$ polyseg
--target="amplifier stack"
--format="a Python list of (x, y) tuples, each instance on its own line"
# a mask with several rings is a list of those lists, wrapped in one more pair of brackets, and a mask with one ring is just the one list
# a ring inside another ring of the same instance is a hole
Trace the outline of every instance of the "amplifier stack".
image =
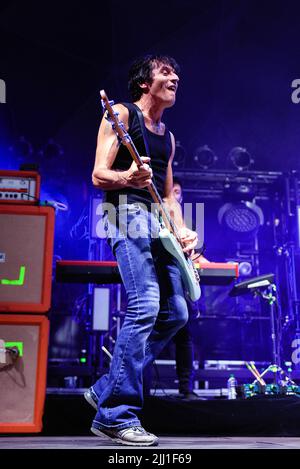
[(49, 332), (49, 321), (47, 315), (51, 302), (52, 267), (55, 211), (52, 206), (39, 206), (40, 188), (40, 175), (33, 171), (0, 171), (0, 338), (0, 433), (40, 432), (42, 428), (42, 420), (46, 390), (46, 378)]

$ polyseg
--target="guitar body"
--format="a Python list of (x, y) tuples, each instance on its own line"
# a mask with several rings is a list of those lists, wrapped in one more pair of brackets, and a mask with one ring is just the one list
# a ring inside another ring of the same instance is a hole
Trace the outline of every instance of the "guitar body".
[(166, 228), (161, 228), (159, 233), (159, 237), (164, 247), (172, 256), (176, 258), (181, 274), (185, 287), (186, 291), (188, 295), (192, 301), (197, 301), (201, 295), (201, 291), (199, 283), (199, 279), (198, 274), (193, 265), (193, 263), (190, 259), (185, 256), (181, 247), (173, 234)]

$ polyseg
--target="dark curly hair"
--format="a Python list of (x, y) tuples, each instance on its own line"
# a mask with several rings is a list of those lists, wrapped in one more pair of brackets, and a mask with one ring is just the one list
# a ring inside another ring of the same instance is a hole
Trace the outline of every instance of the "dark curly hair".
[(133, 101), (138, 101), (142, 95), (143, 91), (140, 85), (144, 83), (152, 84), (152, 70), (156, 64), (164, 64), (172, 67), (177, 75), (181, 74), (180, 73), (180, 68), (176, 61), (172, 57), (163, 55), (153, 55), (149, 54), (149, 55), (144, 56), (137, 59), (133, 62), (130, 68), (128, 78), (128, 89), (131, 95)]

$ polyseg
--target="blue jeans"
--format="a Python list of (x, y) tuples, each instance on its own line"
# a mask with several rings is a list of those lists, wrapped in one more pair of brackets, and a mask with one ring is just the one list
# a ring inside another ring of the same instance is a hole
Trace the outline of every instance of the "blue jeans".
[[(176, 261), (163, 247), (158, 237), (159, 226), (158, 222), (152, 213), (144, 210), (137, 203), (118, 206), (116, 221), (108, 215), (104, 216), (109, 243), (117, 260), (120, 272), (127, 296), (127, 309), (124, 321), (116, 342), (109, 373), (98, 380), (93, 387), (99, 398), (98, 403), (98, 410), (92, 425), (100, 430), (108, 428), (119, 429), (140, 425), (139, 414), (143, 406), (143, 369), (155, 359), (163, 348), (174, 335), (188, 321), (188, 311), (183, 289), (181, 277)], [(126, 229), (133, 225), (138, 228), (140, 236), (126, 235)], [(127, 216), (123, 224), (123, 216), (126, 211)]]

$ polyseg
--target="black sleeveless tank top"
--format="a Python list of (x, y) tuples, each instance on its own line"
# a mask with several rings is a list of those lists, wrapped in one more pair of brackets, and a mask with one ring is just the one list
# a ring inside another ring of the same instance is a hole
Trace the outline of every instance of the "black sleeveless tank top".
[[(150, 131), (146, 127), (146, 133), (151, 160), (151, 167), (153, 171), (153, 181), (161, 197), (164, 195), (164, 187), (169, 159), (171, 154), (172, 148), (170, 133), (166, 127), (164, 135), (158, 135)], [(104, 201), (111, 203), (115, 206), (119, 205), (119, 196), (123, 195), (127, 195), (127, 203), (143, 202), (149, 209), (153, 200), (147, 188), (140, 189), (130, 187), (123, 189), (104, 191)], [(135, 105), (131, 103), (122, 103), (129, 111), (128, 131), (136, 148), (141, 156), (146, 156), (146, 153), (143, 136)], [(127, 170), (131, 166), (133, 159), (127, 148), (121, 144), (114, 162), (111, 169), (120, 170)]]

